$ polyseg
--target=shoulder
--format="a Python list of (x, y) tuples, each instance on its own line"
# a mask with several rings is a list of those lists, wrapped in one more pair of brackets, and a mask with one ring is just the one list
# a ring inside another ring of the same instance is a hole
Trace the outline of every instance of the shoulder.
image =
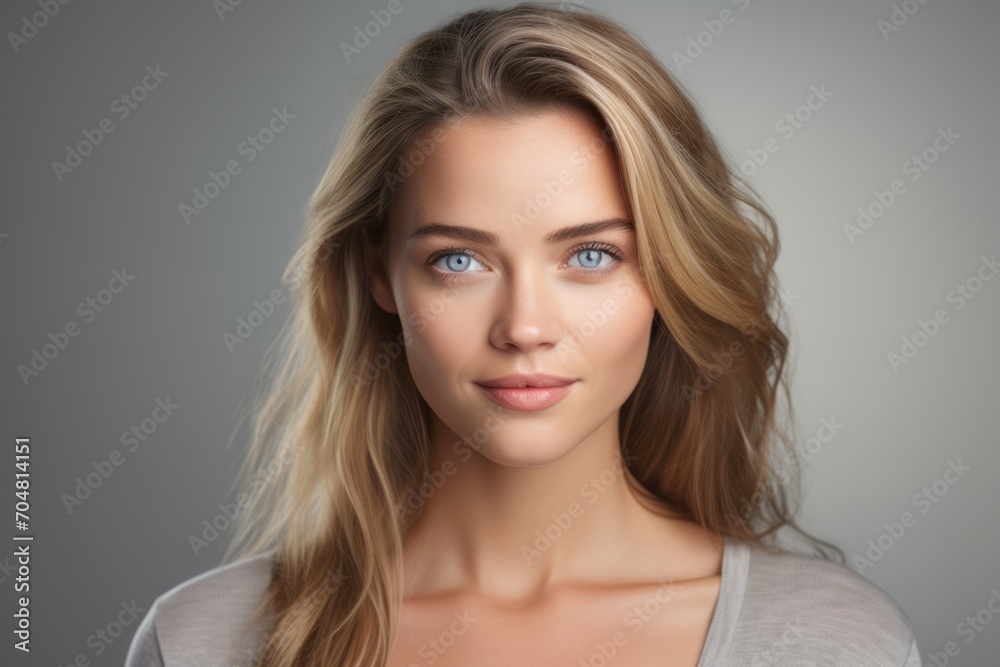
[(808, 660), (809, 664), (865, 666), (890, 666), (919, 665), (911, 621), (895, 600), (876, 584), (843, 565), (820, 558), (791, 552), (774, 553), (756, 545), (746, 545), (746, 580), (738, 632), (744, 659), (749, 664), (770, 664), (797, 659)]
[(221, 665), (251, 665), (255, 663), (267, 638), (270, 619), (254, 615), (265, 596), (270, 579), (273, 550), (218, 567), (180, 583), (155, 599), (133, 638), (126, 661), (126, 667), (185, 667)]

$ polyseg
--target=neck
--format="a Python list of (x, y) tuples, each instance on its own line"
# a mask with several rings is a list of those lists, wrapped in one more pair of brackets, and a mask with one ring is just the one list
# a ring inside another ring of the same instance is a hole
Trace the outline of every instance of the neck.
[(404, 549), (405, 595), (413, 598), (463, 590), (502, 600), (534, 601), (570, 582), (629, 576), (628, 565), (655, 523), (663, 527), (663, 517), (650, 511), (630, 486), (620, 446), (616, 414), (562, 458), (545, 464), (519, 467), (498, 464), (473, 449), (453, 446), (461, 439), (438, 421), (431, 430), (432, 457), (429, 476), (420, 491), (414, 511), (419, 513), (407, 535)]

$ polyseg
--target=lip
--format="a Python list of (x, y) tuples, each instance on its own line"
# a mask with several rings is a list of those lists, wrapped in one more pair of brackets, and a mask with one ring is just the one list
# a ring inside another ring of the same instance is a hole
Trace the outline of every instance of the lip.
[(554, 387), (571, 384), (577, 380), (573, 379), (540, 373), (532, 374), (513, 374), (493, 379), (477, 381), (478, 384), (488, 387), (507, 388), (546, 387)]
[(508, 409), (524, 411), (534, 411), (546, 409), (560, 402), (570, 391), (576, 380), (543, 374), (534, 374), (530, 375), (511, 375), (475, 383), (492, 401)]

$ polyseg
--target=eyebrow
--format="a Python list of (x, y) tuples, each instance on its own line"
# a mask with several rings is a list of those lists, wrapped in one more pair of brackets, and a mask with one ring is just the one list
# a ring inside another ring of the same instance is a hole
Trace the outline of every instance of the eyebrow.
[[(470, 227), (440, 223), (432, 223), (420, 227), (410, 234), (408, 238), (412, 240), (432, 236), (441, 236), (492, 246), (499, 246), (499, 237), (491, 232)], [(634, 231), (634, 226), (630, 220), (618, 217), (613, 217), (608, 219), (591, 222), (564, 228), (551, 232), (544, 237), (546, 244), (553, 245), (572, 239), (608, 231), (622, 229)]]

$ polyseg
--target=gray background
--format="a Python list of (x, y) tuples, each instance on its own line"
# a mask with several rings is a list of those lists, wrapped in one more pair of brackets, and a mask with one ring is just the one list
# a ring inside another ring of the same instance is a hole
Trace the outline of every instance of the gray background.
[[(146, 608), (159, 593), (218, 564), (225, 536), (195, 556), (188, 540), (229, 500), (242, 442), (226, 447), (265, 351), (289, 311), (286, 301), (231, 353), (222, 338), (277, 288), (306, 207), (357, 89), (405, 41), (471, 4), (430, 0), (410, 1), (350, 63), (339, 48), (387, 2), (243, 2), (220, 17), (211, 3), (69, 2), (15, 52), (8, 35), (0, 61), (4, 84), (4, 215), (0, 230), (0, 276), (4, 287), (2, 485), (12, 488), (14, 437), (32, 438), (32, 654), (11, 650), (12, 574), (0, 569), (5, 664), (69, 665), (81, 652), (94, 664), (121, 664), (138, 619), (99, 655), (92, 634), (114, 622), (124, 601)], [(1000, 652), (1000, 619), (982, 611), (1000, 586), (997, 469), (1000, 279), (988, 281), (961, 309), (947, 295), (1000, 250), (996, 181), (1000, 8), (996, 2), (927, 0), (885, 39), (876, 22), (892, 20), (893, 2), (714, 2), (591, 2), (637, 32), (689, 89), (719, 140), (738, 164), (772, 136), (779, 148), (750, 176), (779, 221), (783, 246), (778, 268), (792, 320), (795, 396), (803, 448), (827, 418), (843, 425), (831, 439), (812, 441), (803, 526), (841, 545), (851, 562), (881, 536), (891, 547), (862, 573), (893, 596), (914, 622), (924, 662), (953, 640), (961, 650), (950, 665), (993, 665)], [(177, 208), (234, 158), (243, 170), (187, 225)], [(51, 165), (107, 116), (116, 128), (60, 182)], [(24, 384), (16, 369), (73, 320), (81, 329), (37, 377)], [(896, 178), (905, 192), (852, 244), (843, 229)], [(886, 358), (940, 308), (950, 318), (897, 373)], [(114, 449), (123, 450), (123, 463), (70, 514), (62, 501)], [(157, 398), (180, 406), (133, 453), (123, 449), (119, 435), (152, 415)], [(296, 116), (251, 163), (237, 151), (240, 143), (266, 126), (276, 106)], [(937, 129), (950, 127), (959, 137), (915, 183), (904, 169), (904, 162), (933, 145)], [(168, 74), (123, 121), (110, 106), (157, 65)], [(774, 124), (806, 102), (812, 86), (823, 86), (833, 95), (788, 139)], [(912, 498), (958, 460), (971, 469), (922, 514)], [(89, 323), (77, 305), (99, 293), (122, 266), (135, 278)], [(726, 8), (733, 20), (688, 64), (673, 59)], [(5, 34), (23, 30), (22, 18), (40, 11), (37, 0), (4, 2), (0, 23)], [(967, 642), (958, 625), (977, 613), (992, 621)], [(916, 520), (898, 540), (886, 528), (908, 510)], [(5, 513), (14, 511), (12, 491), (4, 490)]]

